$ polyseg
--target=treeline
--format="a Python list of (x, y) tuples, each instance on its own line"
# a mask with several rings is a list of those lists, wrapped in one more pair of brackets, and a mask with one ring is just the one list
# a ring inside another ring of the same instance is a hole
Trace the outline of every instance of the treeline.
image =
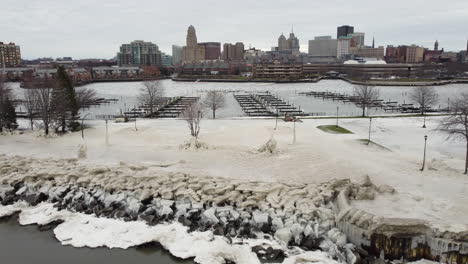
[[(81, 129), (80, 124), (78, 121), (80, 111), (86, 106), (97, 100), (95, 91), (82, 87), (75, 89), (73, 82), (67, 72), (63, 67), (58, 67), (56, 78), (44, 78), (31, 80), (26, 86), (30, 88), (24, 90), (24, 95), (21, 101), (25, 110), (25, 116), (29, 119), (31, 130), (35, 126), (43, 129), (47, 136), (52, 128), (57, 133), (64, 133), (68, 131), (76, 131)], [(7, 110), (0, 110), (0, 116), (8, 115), (9, 119), (1, 118), (1, 127), (11, 129), (17, 127), (16, 122), (16, 113), (14, 119), (14, 123), (16, 127), (12, 126), (13, 120), (12, 114), (16, 108), (12, 104), (13, 93), (6, 83), (1, 82), (0, 86), (3, 87), (3, 94), (0, 98), (7, 98), (2, 100), (1, 109), (9, 109)], [(7, 127), (8, 123), (11, 126)]]

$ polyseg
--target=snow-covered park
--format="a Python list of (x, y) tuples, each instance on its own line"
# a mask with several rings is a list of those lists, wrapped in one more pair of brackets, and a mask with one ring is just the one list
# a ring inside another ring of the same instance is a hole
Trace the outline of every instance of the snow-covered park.
[[(59, 219), (64, 221), (54, 231), (59, 242), (76, 246), (125, 248), (157, 240), (174, 255), (183, 258), (194, 257), (198, 263), (223, 263), (228, 260), (237, 263), (259, 263), (252, 250), (259, 256), (266, 253), (258, 245), (284, 251), (284, 263), (313, 263), (355, 262), (357, 253), (353, 245), (361, 241), (356, 230), (370, 229), (391, 225), (415, 223), (414, 228), (427, 228), (425, 241), (440, 253), (450, 251), (448, 241), (465, 239), (468, 232), (468, 177), (463, 174), (466, 150), (464, 141), (449, 140), (436, 129), (443, 116), (414, 117), (384, 117), (366, 118), (339, 118), (339, 126), (350, 130), (351, 134), (326, 133), (317, 127), (336, 124), (336, 118), (304, 118), (295, 123), (271, 118), (250, 118), (242, 116), (242, 111), (231, 96), (227, 99), (227, 106), (219, 110), (218, 119), (203, 118), (198, 142), (200, 148), (195, 148), (186, 121), (182, 119), (138, 119), (134, 122), (120, 123), (86, 119), (83, 134), (79, 132), (45, 136), (41, 130), (30, 131), (27, 120), (19, 120), (20, 131), (0, 134), (0, 199), (42, 200), (32, 193), (46, 193), (47, 202), (32, 206), (20, 202), (0, 207), (0, 217), (20, 211), (20, 224), (47, 224)], [(107, 97), (121, 97), (118, 105), (135, 99), (135, 89), (127, 91), (100, 86), (98, 94)], [(126, 205), (126, 212), (109, 214), (86, 208), (97, 203), (108, 209), (117, 203)], [(168, 96), (204, 94), (199, 83), (194, 91), (176, 86), (166, 90)], [(235, 238), (248, 236), (247, 240), (225, 240), (232, 218), (242, 222), (239, 233), (233, 232)], [(281, 87), (277, 93), (293, 100), (311, 100)], [(305, 108), (319, 105), (325, 113), (336, 106), (312, 100)], [(88, 110), (100, 114), (111, 114), (120, 106)], [(261, 232), (266, 236), (255, 235), (256, 239), (241, 232), (245, 225), (252, 226), (248, 233)], [(156, 221), (151, 213), (171, 221), (149, 227), (144, 221), (154, 225)], [(453, 96), (460, 87), (452, 87), (441, 93), (445, 96)], [(193, 212), (200, 215), (201, 226), (193, 227)], [(388, 94), (406, 97), (406, 92), (398, 89)], [(426, 135), (427, 147), (424, 169), (422, 165)], [(351, 114), (360, 113), (358, 108), (348, 105)], [(139, 221), (124, 224), (119, 218)], [(266, 85), (260, 84), (255, 89), (264, 91)], [(352, 228), (342, 224), (347, 221), (356, 225)], [(371, 145), (367, 145), (370, 124)], [(339, 199), (344, 196), (353, 198), (344, 202)], [(190, 233), (184, 225), (199, 231)], [(238, 84), (229, 91), (243, 88)], [(210, 83), (208, 90), (217, 88)], [(150, 206), (141, 202), (151, 200)], [(460, 246), (462, 255), (467, 249)], [(52, 203), (59, 203), (59, 211)], [(226, 230), (219, 231), (221, 224)], [(9, 199), (7, 194), (15, 191)], [(310, 89), (304, 86), (298, 90)]]

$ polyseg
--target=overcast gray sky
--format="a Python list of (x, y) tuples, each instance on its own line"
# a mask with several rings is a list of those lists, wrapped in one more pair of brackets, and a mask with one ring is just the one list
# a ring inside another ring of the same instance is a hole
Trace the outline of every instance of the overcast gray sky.
[(110, 58), (115, 56), (120, 44), (139, 39), (156, 43), (162, 51), (171, 54), (171, 44), (184, 45), (187, 28), (191, 23), (195, 26), (199, 42), (215, 41), (224, 43), (242, 41), (247, 47), (251, 46), (267, 50), (276, 45), (277, 39), (282, 32), (289, 33), (292, 25), (301, 45), (302, 51), (307, 51), (307, 41), (315, 36), (326, 35), (336, 36), (336, 27), (345, 24), (353, 25), (357, 31), (366, 33), (366, 43), (370, 45), (375, 35), (376, 45), (393, 45), (414, 44), (432, 47), (435, 40), (439, 40), (440, 46), (448, 50), (458, 51), (466, 49), (468, 34), (468, 0), (398, 0), (388, 1), (362, 0), (255, 0), (232, 0), (228, 1), (202, 0), (161, 0), (79, 0), (75, 1), (57, 0), (1, 0), (0, 17), (0, 41), (15, 42), (21, 46), (22, 56), (26, 58), (71, 56), (75, 58)]

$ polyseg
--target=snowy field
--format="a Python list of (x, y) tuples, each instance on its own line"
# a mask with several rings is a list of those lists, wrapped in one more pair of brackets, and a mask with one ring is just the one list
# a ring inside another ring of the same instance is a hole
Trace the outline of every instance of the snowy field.
[[(87, 121), (91, 128), (85, 131), (85, 140), (87, 147), (87, 158), (81, 163), (104, 164), (116, 164), (120, 162), (164, 165), (164, 171), (251, 181), (294, 183), (319, 183), (338, 178), (349, 178), (353, 181), (360, 181), (364, 175), (368, 175), (376, 185), (387, 184), (395, 188), (397, 193), (377, 196), (375, 200), (354, 202), (355, 207), (386, 217), (415, 218), (428, 220), (432, 226), (441, 230), (456, 231), (468, 230), (468, 223), (462, 220), (468, 218), (467, 196), (468, 188), (468, 177), (462, 174), (465, 150), (464, 145), (456, 141), (445, 141), (445, 137), (433, 131), (439, 118), (427, 118), (427, 129), (421, 129), (423, 118), (373, 118), (372, 140), (390, 150), (360, 144), (356, 139), (367, 138), (369, 120), (365, 119), (340, 120), (340, 125), (355, 133), (347, 135), (327, 134), (316, 128), (320, 125), (335, 124), (335, 120), (306, 120), (296, 123), (297, 142), (293, 145), (293, 123), (279, 122), (278, 129), (274, 131), (275, 121), (246, 119), (232, 120), (203, 120), (200, 138), (210, 148), (196, 151), (180, 149), (180, 145), (189, 139), (187, 124), (182, 120), (137, 120), (137, 132), (133, 123), (121, 124), (109, 123), (109, 145), (105, 145), (105, 123), (101, 121)], [(35, 132), (27, 131), (20, 135), (0, 136), (0, 153), (38, 158), (76, 158), (81, 138), (81, 132), (46, 139)], [(278, 142), (278, 153), (273, 155), (258, 153), (257, 149), (272, 137)], [(428, 146), (426, 171), (420, 172), (424, 142), (424, 135), (428, 135)]]

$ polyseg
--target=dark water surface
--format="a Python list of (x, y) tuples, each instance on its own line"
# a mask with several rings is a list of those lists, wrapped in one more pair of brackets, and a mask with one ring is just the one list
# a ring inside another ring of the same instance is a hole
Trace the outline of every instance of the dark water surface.
[(158, 264), (191, 264), (196, 263), (192, 260), (179, 260), (170, 255), (170, 253), (160, 248), (153, 246), (148, 246), (137, 248), (131, 248), (126, 250), (101, 248), (94, 249), (86, 248), (76, 248), (69, 246), (62, 246), (55, 238), (52, 230), (41, 232), (37, 226), (20, 226), (17, 222), (13, 217), (9, 219), (0, 220), (0, 264), (41, 264), (43, 263), (52, 264), (58, 263), (63, 264), (104, 264), (108, 263), (115, 264), (143, 264), (147, 263)]

